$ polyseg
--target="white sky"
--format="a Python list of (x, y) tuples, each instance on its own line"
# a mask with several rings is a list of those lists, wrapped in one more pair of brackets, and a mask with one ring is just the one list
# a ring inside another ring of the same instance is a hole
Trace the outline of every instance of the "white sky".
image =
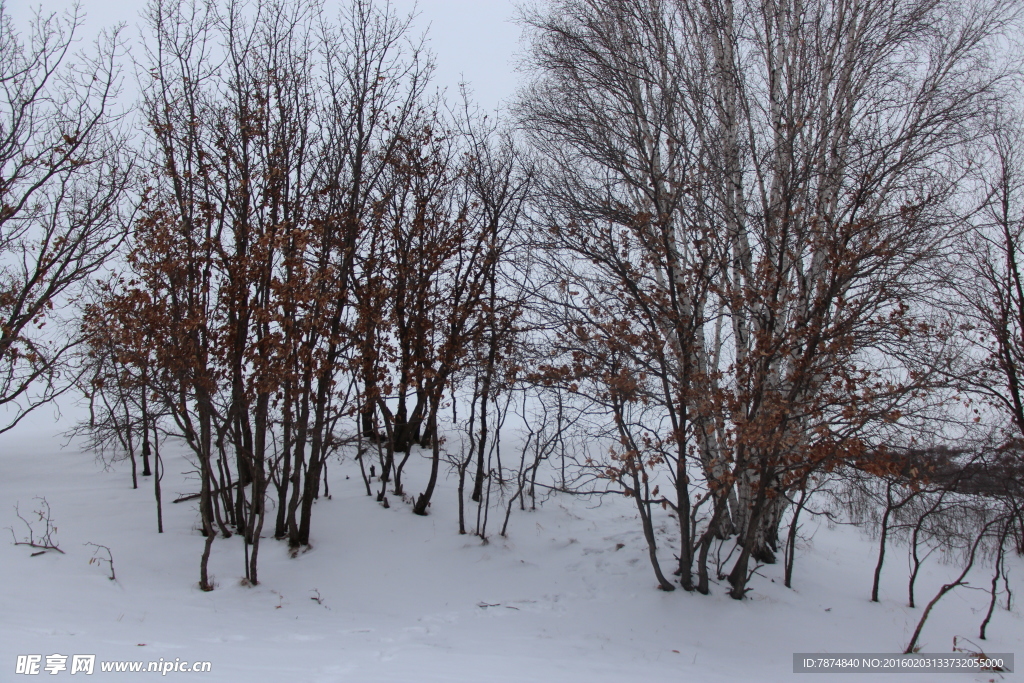
[(520, 28), (512, 21), (516, 10), (512, 0), (421, 0), (417, 3), (412, 0), (392, 0), (392, 4), (402, 13), (407, 13), (417, 6), (419, 13), (417, 27), (428, 30), (431, 48), (437, 57), (438, 71), (437, 76), (438, 84), (448, 88), (451, 93), (456, 93), (461, 77), (470, 84), (475, 99), (486, 109), (494, 109), (514, 95), (518, 79), (514, 71), (514, 61), (519, 42)]
[[(520, 29), (512, 20), (516, 13), (514, 0), (389, 0), (401, 16), (416, 10), (418, 14), (414, 27), (417, 33), (427, 30), (430, 48), (436, 54), (437, 66), (436, 83), (456, 96), (461, 79), (470, 84), (475, 99), (484, 109), (493, 110), (514, 95), (517, 81), (513, 66), (515, 53), (518, 48)], [(145, 0), (79, 0), (87, 15), (87, 25), (79, 37), (89, 41), (101, 27), (125, 22), (133, 39), (138, 36), (139, 12), (145, 5)], [(62, 11), (72, 5), (72, 0), (0, 0), (6, 4), (19, 29), (24, 29), (33, 8), (38, 7), (45, 12)], [(327, 0), (327, 9), (330, 14), (343, 0)], [(377, 0), (378, 6), (383, 5), (384, 0)]]

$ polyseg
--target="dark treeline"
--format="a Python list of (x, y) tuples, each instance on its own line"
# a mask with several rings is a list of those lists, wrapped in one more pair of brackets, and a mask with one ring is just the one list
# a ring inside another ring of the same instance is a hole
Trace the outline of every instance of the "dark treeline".
[[(966, 573), (932, 600), (922, 616), (983, 557), (993, 563), (992, 606), (1005, 593), (1004, 549), (1024, 549), (1021, 487), (1024, 426), (1024, 294), (1019, 263), (1024, 217), (1024, 139), (1019, 118), (1020, 65), (1009, 38), (1019, 27), (1019, 2), (937, 0), (792, 2), (549, 0), (523, 11), (525, 81), (506, 118), (482, 114), (469, 99), (435, 91), (431, 55), (392, 9), (354, 0), (333, 15), (320, 3), (152, 0), (133, 56), (139, 99), (132, 112), (115, 111), (126, 61), (121, 33), (106, 33), (86, 59), (67, 56), (79, 18), (40, 18), (23, 37), (0, 11), (2, 292), (3, 401), (29, 410), (76, 386), (89, 400), (91, 419), (79, 428), (96, 449), (131, 459), (133, 478), (153, 476), (161, 532), (161, 444), (179, 438), (196, 468), (203, 550), (199, 585), (212, 591), (207, 563), (215, 538), (242, 535), (246, 579), (257, 584), (260, 539), (274, 537), (298, 552), (314, 538), (314, 513), (332, 456), (357, 461), (367, 495), (428, 515), (440, 479), (455, 476), (460, 531), (486, 538), (490, 511), (509, 517), (547, 495), (625, 495), (635, 504), (658, 584), (707, 594), (716, 583), (740, 600), (758, 564), (782, 560), (791, 585), (802, 516), (842, 514), (879, 532), (874, 601), (888, 543), (897, 538), (910, 549), (910, 606), (918, 570), (932, 547), (959, 550)], [(407, 492), (407, 471), (425, 469), (425, 488)], [(77, 320), (59, 303), (80, 292)], [(661, 515), (675, 519), (672, 536), (659, 537)]]

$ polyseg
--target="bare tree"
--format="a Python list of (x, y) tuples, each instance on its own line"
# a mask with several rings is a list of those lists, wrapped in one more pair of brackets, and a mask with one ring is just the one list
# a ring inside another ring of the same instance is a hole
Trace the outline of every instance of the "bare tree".
[(66, 375), (68, 351), (81, 340), (61, 314), (77, 295), (81, 286), (120, 248), (133, 212), (127, 198), (134, 185), (134, 157), (119, 98), (121, 90), (121, 63), (125, 48), (120, 27), (103, 32), (89, 49), (74, 53), (74, 45), (84, 17), (77, 6), (64, 15), (36, 12), (24, 35), (18, 31), (5, 5), (0, 2), (0, 405), (7, 409), (0, 432), (10, 430), (31, 410), (54, 399), (74, 384)]
[(1020, 119), (1004, 110), (993, 116), (988, 125), (988, 134), (978, 147), (979, 169), (976, 186), (981, 197), (977, 209), (969, 218), (971, 228), (965, 232), (954, 254), (954, 263), (949, 272), (961, 275), (953, 282), (966, 306), (965, 314), (969, 324), (965, 328), (973, 345), (980, 348), (982, 354), (977, 363), (962, 368), (958, 378), (965, 388), (981, 394), (1007, 418), (1009, 441), (1018, 442), (1024, 435), (1024, 315), (1024, 134)]
[(128, 262), (131, 277), (115, 282), (95, 309), (91, 327), (99, 345), (112, 347), (160, 406), (193, 453), (200, 480), (200, 516), (206, 543), (200, 569), (202, 589), (213, 589), (206, 567), (216, 530), (228, 537), (231, 526), (244, 537), (246, 579), (258, 583), (257, 559), (271, 492), (277, 492), (276, 537), (286, 536), (293, 548), (309, 543), (313, 505), (323, 486), (326, 458), (342, 443), (336, 428), (353, 398), (352, 383), (341, 379), (355, 344), (351, 291), (360, 239), (380, 221), (391, 190), (386, 182), (430, 69), (415, 43), (405, 44), (408, 21), (375, 9), (368, 0), (355, 0), (332, 22), (319, 4), (153, 1), (145, 14), (151, 34), (140, 63), (150, 180)]
[[(956, 578), (940, 587), (939, 591), (927, 604), (904, 651), (906, 655), (917, 651), (917, 642), (924, 626), (932, 610), (942, 597), (959, 586), (967, 585), (966, 578), (979, 558), (979, 550), (990, 537), (996, 537), (1000, 555), (1006, 538), (1006, 530), (1009, 520), (1005, 515), (996, 513), (992, 519), (985, 521), (975, 533), (968, 547), (961, 571)], [(988, 621), (987, 616), (981, 628), (984, 634), (984, 625)]]
[(548, 168), (538, 209), (552, 272), (564, 291), (548, 295), (564, 342), (548, 377), (573, 384), (587, 379), (618, 428), (625, 466), (611, 465), (610, 475), (648, 478), (647, 468), (665, 463), (683, 538), (679, 568), (684, 588), (691, 584), (690, 477), (698, 471), (714, 494), (715, 514), (698, 547), (712, 535), (734, 530), (742, 549), (730, 575), (733, 598), (744, 597), (751, 559), (772, 562), (788, 488), (812, 470), (882, 452), (870, 448), (883, 426), (899, 423), (914, 395), (929, 386), (931, 377), (906, 364), (908, 335), (931, 336), (920, 297), (931, 287), (928, 268), (956, 220), (947, 207), (967, 164), (961, 154), (981, 113), (1000, 96), (999, 85), (1007, 77), (990, 58), (996, 40), (1016, 20), (1017, 5), (998, 1), (954, 11), (943, 2), (695, 3), (670, 1), (560, 0), (523, 14), (532, 38), (530, 64), (534, 78), (521, 97), (519, 115)]

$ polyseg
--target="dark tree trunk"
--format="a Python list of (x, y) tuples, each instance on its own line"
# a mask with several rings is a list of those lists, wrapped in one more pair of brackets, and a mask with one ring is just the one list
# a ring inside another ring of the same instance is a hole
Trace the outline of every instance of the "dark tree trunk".
[(887, 480), (886, 487), (886, 507), (881, 521), (878, 558), (876, 564), (872, 586), (871, 599), (872, 602), (879, 602), (878, 598), (880, 577), (884, 561), (888, 530), (888, 525), (889, 519), (894, 508), (892, 497), (892, 482)]
[(795, 561), (795, 548), (797, 537), (799, 516), (805, 506), (808, 495), (805, 481), (804, 486), (801, 490), (801, 496), (795, 508), (788, 532), (785, 550), (784, 568), (785, 572), (784, 585), (788, 588), (792, 588), (792, 581), (793, 569)]
[(155, 475), (153, 479), (157, 515), (158, 533), (163, 533), (162, 499), (161, 482), (163, 474), (162, 462), (159, 449), (159, 442), (158, 438), (154, 438), (154, 463)]
[(675, 587), (663, 574), (657, 555), (657, 544), (649, 504), (645, 501), (639, 476), (635, 467), (631, 470), (633, 485), (632, 496), (637, 506), (641, 519), (644, 534), (648, 547), (650, 561), (661, 590), (668, 592), (674, 591)]
[[(432, 441), (432, 452), (430, 476), (425, 490), (417, 499), (412, 512), (418, 515), (426, 515), (427, 511), (437, 480), (439, 466), (440, 444), (438, 439), (434, 438)], [(438, 400), (433, 400), (431, 403), (430, 413), (428, 419), (428, 431), (433, 434), (436, 430)]]
[(152, 472), (150, 464), (151, 449), (148, 432), (147, 420), (145, 414), (145, 409), (143, 409), (143, 440), (141, 452), (143, 463), (143, 469), (142, 476), (152, 476)]

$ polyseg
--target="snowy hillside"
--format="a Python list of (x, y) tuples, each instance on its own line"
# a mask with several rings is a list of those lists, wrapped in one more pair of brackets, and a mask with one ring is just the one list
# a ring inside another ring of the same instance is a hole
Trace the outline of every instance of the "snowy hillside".
[[(856, 681), (878, 680), (880, 671), (836, 671), (861, 657), (939, 657), (952, 671), (901, 670), (898, 681), (1010, 680), (1015, 664), (967, 667), (1024, 651), (1019, 599), (1024, 568), (1024, 106), (1024, 4), (1019, 0), (442, 1), (366, 0), (129, 0), (102, 31), (86, 19), (91, 0), (12, 11), (0, 0), (0, 536), (0, 680), (145, 680), (144, 673), (226, 683)], [(471, 17), (514, 13), (500, 32)]]
[[(196, 585), (202, 541), (195, 502), (165, 503), (166, 534), (158, 535), (149, 480), (133, 491), (125, 463), (107, 471), (87, 453), (58, 449), (56, 440), (38, 439), (35, 444), (7, 442), (0, 458), (0, 523), (23, 535), (14, 504), (26, 515), (44, 496), (51, 507), (60, 553), (13, 545), (9, 532), (0, 547), (0, 654), (5, 680), (31, 680), (35, 677), (13, 675), (17, 656), (95, 654), (97, 666), (90, 680), (135, 680), (134, 676), (99, 671), (100, 661), (210, 661), (210, 673), (168, 673), (169, 679), (256, 683), (360, 681), (836, 681), (836, 675), (792, 674), (793, 652), (900, 652), (922, 612), (905, 607), (905, 549), (893, 546), (879, 605), (868, 602), (876, 546), (856, 529), (808, 522), (796, 563), (795, 590), (783, 588), (780, 565), (760, 568), (747, 601), (731, 600), (722, 586), (713, 586), (712, 596), (658, 591), (630, 500), (553, 495), (535, 512), (514, 512), (507, 539), (494, 534), (489, 544), (456, 533), (454, 495), (441, 495), (428, 517), (415, 517), (401, 501), (385, 509), (368, 497), (352, 463), (330, 466), (331, 500), (320, 499), (311, 551), (290, 559), (285, 544), (266, 539), (259, 587), (244, 587), (240, 537), (216, 541), (211, 562), (217, 589), (205, 594)], [(983, 643), (987, 652), (1024, 652), (1024, 625), (1019, 610), (996, 609), (986, 642), (975, 638), (989, 596), (981, 590), (957, 589), (938, 604), (922, 635), (923, 652), (951, 652), (955, 635)], [(190, 469), (186, 461), (168, 458), (164, 488), (166, 501), (196, 489), (181, 473)], [(929, 597), (955, 569), (931, 560), (918, 593)], [(106, 562), (93, 562), (92, 542), (110, 547), (117, 579), (111, 582)], [(947, 674), (940, 680), (1000, 680), (996, 674)], [(1014, 557), (1010, 588), (1018, 588), (1024, 566)], [(411, 471), (410, 489), (420, 486), (426, 467)], [(899, 681), (935, 680), (935, 675), (902, 674)], [(838, 681), (873, 680), (873, 676), (848, 674)], [(979, 570), (978, 586), (988, 582), (988, 567)]]

